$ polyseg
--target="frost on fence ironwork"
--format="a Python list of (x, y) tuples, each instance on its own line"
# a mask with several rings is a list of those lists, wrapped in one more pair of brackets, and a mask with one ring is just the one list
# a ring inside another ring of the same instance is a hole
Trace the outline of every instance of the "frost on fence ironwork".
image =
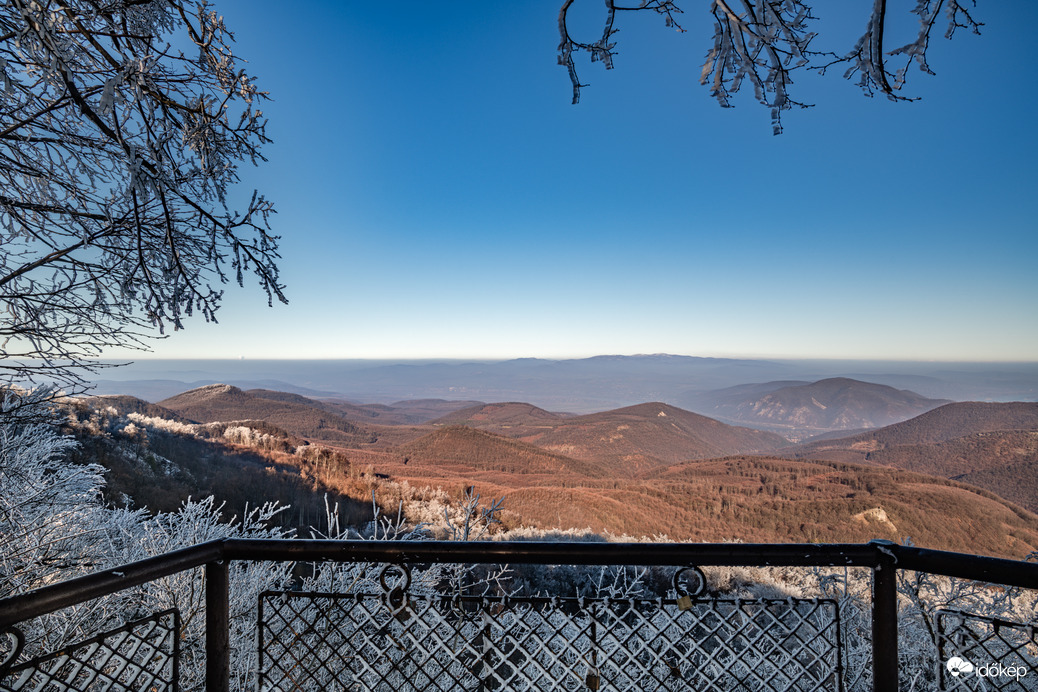
[(842, 686), (839, 617), (836, 602), (828, 599), (692, 599), (681, 602), (671, 599), (473, 597), (441, 594), (415, 594), (398, 589), (379, 593), (327, 593), (265, 592), (259, 599), (259, 686), (261, 690), (320, 690), (349, 684), (350, 689), (387, 691), (480, 689), (523, 690), (670, 690), (841, 690)]
[(133, 622), (54, 652), (14, 665), (0, 675), (0, 688), (3, 692), (26, 691), (70, 692), (92, 690), (107, 690), (113, 692), (177, 692), (180, 618), (177, 610), (170, 609)]
[(938, 672), (941, 690), (1011, 690), (1017, 692), (1038, 692), (1038, 622), (1021, 623), (959, 611), (943, 610), (937, 612), (937, 632), (939, 655)]

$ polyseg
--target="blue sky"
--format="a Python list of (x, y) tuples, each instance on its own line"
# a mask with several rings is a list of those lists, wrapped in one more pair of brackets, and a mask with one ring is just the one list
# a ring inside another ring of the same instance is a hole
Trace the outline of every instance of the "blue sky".
[[(703, 3), (686, 2), (682, 35), (648, 12), (621, 15), (614, 71), (582, 60), (583, 100), (573, 107), (567, 71), (556, 64), (558, 0), (511, 2), (275, 2), (271, 0), (218, 0), (215, 5), (237, 37), (237, 52), (270, 95), (268, 164), (243, 170), (242, 196), (256, 188), (275, 201), (289, 305), (269, 308), (255, 287), (229, 288), (218, 326), (198, 321), (154, 346), (155, 358), (428, 358), (580, 357), (603, 353), (673, 353), (686, 355), (964, 360), (1038, 360), (1038, 168), (1035, 124), (1038, 79), (1031, 65), (1038, 4), (1025, 0), (981, 1), (974, 14), (986, 24), (980, 37), (961, 31), (951, 42), (935, 37), (929, 59), (936, 77), (912, 70), (905, 93), (922, 98), (914, 104), (867, 98), (837, 74), (799, 77), (794, 95), (818, 105), (784, 114), (785, 134), (772, 136), (768, 110), (754, 103), (749, 86), (726, 111), (697, 82), (714, 27)], [(818, 48), (843, 51), (853, 44), (871, 2), (816, 2)], [(600, 32), (601, 2), (580, 0), (577, 26)]]

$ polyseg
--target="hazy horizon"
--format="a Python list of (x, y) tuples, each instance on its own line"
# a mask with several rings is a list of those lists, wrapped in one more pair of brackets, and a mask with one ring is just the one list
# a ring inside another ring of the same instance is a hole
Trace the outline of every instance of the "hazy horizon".
[(522, 401), (554, 410), (574, 412), (600, 411), (648, 401), (663, 401), (679, 407), (690, 407), (699, 394), (741, 385), (783, 381), (811, 382), (834, 377), (843, 377), (905, 389), (930, 398), (987, 401), (1038, 401), (1038, 363), (970, 363), (840, 360), (719, 359), (655, 354), (640, 356), (603, 355), (578, 359), (423, 360), (215, 359), (149, 359), (123, 367), (103, 369), (94, 379), (101, 394), (131, 394), (154, 402), (198, 386), (221, 383), (250, 388), (278, 389), (315, 397), (341, 398), (364, 403), (389, 403), (410, 399), (478, 400), (487, 402)]

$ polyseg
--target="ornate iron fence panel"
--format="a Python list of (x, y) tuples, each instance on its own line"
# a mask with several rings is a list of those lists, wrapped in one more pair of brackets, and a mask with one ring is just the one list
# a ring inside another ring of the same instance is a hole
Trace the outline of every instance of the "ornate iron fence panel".
[(938, 670), (940, 690), (1010, 690), (1018, 692), (1038, 692), (1038, 623), (1020, 623), (958, 611), (943, 610), (937, 612), (937, 631), (939, 655)]
[(663, 600), (592, 598), (490, 598), (411, 594), (399, 590), (380, 594), (266, 592), (259, 597), (259, 686), (261, 690), (372, 690), (399, 692), (406, 690), (716, 690), (843, 690), (838, 606), (832, 600)]
[(102, 690), (114, 692), (178, 692), (180, 620), (178, 610), (170, 609), (133, 622), (54, 652), (11, 666), (0, 677), (0, 691), (67, 692)]

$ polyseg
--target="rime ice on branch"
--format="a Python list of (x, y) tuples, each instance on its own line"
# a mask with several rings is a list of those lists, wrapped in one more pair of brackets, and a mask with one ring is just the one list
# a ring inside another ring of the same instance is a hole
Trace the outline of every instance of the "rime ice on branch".
[[(911, 12), (918, 15), (920, 24), (915, 41), (890, 51), (884, 48), (884, 35), (890, 18), (886, 0), (875, 0), (867, 18), (865, 31), (852, 50), (844, 54), (813, 51), (810, 46), (818, 34), (808, 29), (809, 23), (816, 20), (810, 4), (801, 0), (713, 0), (710, 9), (715, 25), (713, 45), (707, 53), (699, 79), (723, 107), (731, 107), (731, 98), (746, 81), (753, 86), (756, 100), (770, 109), (774, 134), (782, 133), (781, 112), (795, 106), (810, 106), (789, 96), (793, 73), (800, 69), (814, 69), (824, 73), (830, 66), (847, 63), (845, 78), (859, 76), (858, 83), (867, 96), (879, 91), (893, 100), (913, 100), (898, 93), (904, 84), (908, 68), (914, 60), (925, 73), (933, 74), (925, 59), (933, 28), (943, 13), (949, 23), (945, 36), (950, 39), (957, 28), (966, 28), (978, 34), (980, 25), (960, 0), (918, 0)], [(602, 62), (606, 69), (612, 69), (616, 43), (612, 39), (618, 30), (614, 25), (617, 11), (650, 10), (663, 15), (667, 26), (685, 32), (674, 17), (682, 12), (674, 0), (643, 0), (637, 6), (622, 6), (614, 0), (606, 0), (606, 22), (601, 38), (592, 43), (582, 43), (571, 36), (566, 16), (576, 0), (563, 0), (558, 19), (560, 38), (558, 62), (567, 68), (573, 87), (573, 104), (578, 102), (583, 85), (579, 80), (574, 59), (574, 53), (588, 52), (592, 62)], [(887, 66), (888, 59), (896, 56), (904, 59), (903, 65), (893, 74)]]
[(204, 1), (118, 0), (101, 3), (85, 0), (10, 0), (0, 8), (0, 252), (0, 368), (8, 381), (42, 376), (76, 389), (106, 347), (144, 348), (149, 330), (182, 329), (184, 317), (196, 312), (214, 321), (228, 276), (241, 285), (247, 272), (254, 274), (269, 301), (286, 301), (277, 270), (278, 238), (268, 231), (272, 204), (254, 192), (242, 211), (229, 209), (228, 191), (237, 181), (240, 162), (262, 160), (260, 148), (267, 140), (260, 102), (265, 98), (231, 52), (232, 35)]

